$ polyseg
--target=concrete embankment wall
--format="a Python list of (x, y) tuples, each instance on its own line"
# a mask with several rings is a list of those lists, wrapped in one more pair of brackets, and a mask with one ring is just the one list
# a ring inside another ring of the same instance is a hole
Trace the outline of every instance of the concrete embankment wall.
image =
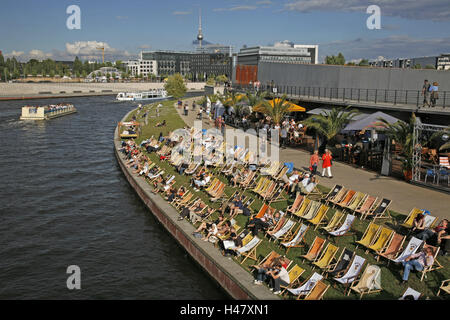
[[(152, 193), (150, 185), (141, 177), (138, 176), (125, 166), (125, 162), (122, 154), (117, 150), (120, 146), (120, 139), (116, 128), (114, 139), (115, 153), (119, 164), (127, 180), (151, 212), (162, 225), (187, 252), (207, 273), (212, 278), (234, 299), (243, 300), (259, 300), (280, 299), (262, 286), (257, 286), (253, 284), (253, 277), (247, 272), (233, 261), (223, 256), (212, 244), (193, 237), (192, 234), (194, 227), (187, 221), (177, 221), (179, 214), (175, 209), (160, 196)], [(126, 115), (122, 121), (126, 119)]]
[[(159, 89), (164, 87), (164, 83), (0, 83), (0, 99), (11, 98), (40, 98), (52, 96), (78, 96), (101, 95), (109, 95), (127, 91), (129, 92), (140, 91), (144, 91), (154, 89)], [(187, 83), (188, 90), (203, 90), (205, 83)]]
[(421, 90), (425, 78), (431, 82), (437, 81), (439, 84), (439, 91), (450, 91), (450, 71), (419, 69), (380, 68), (372, 67), (359, 67), (343, 66), (321, 65), (297, 64), (269, 63), (260, 63), (258, 67), (258, 79), (262, 84), (266, 84), (272, 80), (278, 85), (283, 85), (305, 87), (338, 88), (370, 89), (409, 90)]

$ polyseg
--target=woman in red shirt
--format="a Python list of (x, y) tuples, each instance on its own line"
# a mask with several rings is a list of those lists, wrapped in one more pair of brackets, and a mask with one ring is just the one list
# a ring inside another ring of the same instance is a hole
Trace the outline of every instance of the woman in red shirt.
[(326, 176), (325, 175), (325, 172), (327, 169), (329, 178), (332, 178), (331, 168), (332, 164), (331, 162), (332, 160), (332, 156), (330, 150), (326, 149), (325, 148), (325, 152), (322, 157), (322, 162), (323, 160), (322, 166), (323, 170), (322, 173), (322, 177)]

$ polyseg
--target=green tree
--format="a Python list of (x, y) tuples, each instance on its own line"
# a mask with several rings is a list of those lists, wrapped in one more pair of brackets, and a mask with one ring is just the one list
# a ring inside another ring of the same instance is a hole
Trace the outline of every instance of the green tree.
[(303, 125), (310, 128), (314, 128), (316, 132), (316, 139), (317, 145), (319, 145), (318, 136), (323, 137), (326, 143), (327, 143), (333, 140), (336, 136), (359, 112), (358, 110), (352, 108), (351, 110), (349, 106), (345, 108), (334, 108), (330, 110), (326, 111), (322, 111), (322, 113), (318, 115), (312, 115), (302, 122)]
[(358, 65), (361, 66), (369, 66), (369, 62), (368, 59), (362, 59), (359, 63)]
[(215, 85), (215, 81), (214, 76), (210, 76), (207, 80), (206, 84), (210, 86), (214, 86)]
[(216, 77), (216, 81), (222, 84), (226, 82), (228, 82), (228, 77), (225, 75), (220, 75)]
[(183, 77), (178, 73), (175, 74), (171, 76), (169, 76), (167, 81), (164, 86), (164, 87), (167, 92), (169, 96), (171, 96), (176, 99), (180, 99), (181, 98), (186, 94), (187, 90)]
[(340, 53), (336, 56), (332, 55), (333, 56), (326, 56), (325, 61), (326, 64), (335, 65), (345, 65), (345, 59), (342, 53)]
[(400, 146), (401, 151), (400, 155), (404, 157), (403, 166), (404, 170), (412, 170), (413, 141), (414, 125), (416, 121), (416, 117), (414, 113), (410, 119), (409, 122), (398, 121), (395, 123), (390, 124), (385, 120), (381, 118), (377, 120), (380, 120), (375, 125), (382, 128), (382, 133), (394, 141), (398, 145)]
[(284, 95), (280, 98), (276, 98), (270, 101), (262, 100), (260, 104), (253, 108), (254, 111), (260, 112), (267, 116), (271, 118), (274, 123), (279, 125), (287, 114), (291, 112), (290, 110), (292, 105), (287, 99), (286, 95)]

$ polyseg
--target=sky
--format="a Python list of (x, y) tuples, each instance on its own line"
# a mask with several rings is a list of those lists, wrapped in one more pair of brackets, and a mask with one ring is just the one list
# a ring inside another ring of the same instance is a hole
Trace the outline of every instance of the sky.
[[(196, 37), (198, 30), (198, 15), (201, 7), (204, 39), (212, 43), (232, 45), (236, 53), (243, 46), (271, 45), (279, 41), (288, 40), (297, 44), (319, 44), (319, 61), (323, 62), (326, 55), (336, 55), (342, 51), (347, 61), (356, 61), (363, 58), (371, 59), (431, 56), (450, 52), (450, 0), (283, 0), (221, 0), (195, 0), (191, 1), (173, 0), (137, 0), (119, 1), (89, 0), (2, 0), (0, 6), (0, 49), (6, 57), (15, 57), (22, 61), (32, 58), (41, 59), (72, 60), (77, 56), (83, 60), (101, 60), (101, 52), (96, 48), (105, 45), (105, 60), (125, 60), (137, 58), (141, 50), (193, 50), (192, 42)], [(378, 5), (381, 13), (381, 29), (368, 29), (366, 22), (371, 14), (365, 12), (370, 5)], [(81, 29), (67, 29), (66, 22), (70, 15), (66, 11), (71, 4), (80, 7)]]

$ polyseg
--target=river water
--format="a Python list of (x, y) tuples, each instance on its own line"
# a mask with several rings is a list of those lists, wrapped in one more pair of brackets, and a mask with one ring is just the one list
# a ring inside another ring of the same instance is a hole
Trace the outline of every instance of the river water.
[[(0, 102), (0, 138), (2, 150), (0, 157), (0, 299), (223, 299), (227, 297), (217, 285), (195, 264), (156, 220), (136, 195), (125, 179), (116, 161), (113, 150), (113, 135), (116, 124), (135, 104), (114, 102), (114, 96), (50, 100), (6, 101)], [(60, 102), (73, 102), (79, 113), (47, 121), (33, 122), (18, 121), (23, 104), (41, 105)], [(81, 270), (81, 290), (69, 290), (65, 284), (69, 276), (66, 272), (69, 265), (78, 265)]]

